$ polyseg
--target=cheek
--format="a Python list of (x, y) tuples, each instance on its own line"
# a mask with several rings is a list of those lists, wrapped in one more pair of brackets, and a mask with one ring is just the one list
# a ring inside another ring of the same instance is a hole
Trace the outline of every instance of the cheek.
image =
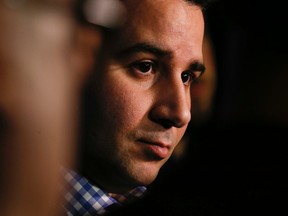
[(144, 100), (145, 98), (143, 94), (139, 90), (139, 86), (135, 86), (135, 83), (123, 82), (118, 81), (113, 83), (111, 87), (105, 89), (109, 89), (106, 99), (106, 106), (107, 108), (105, 112), (111, 117), (111, 121), (114, 126), (117, 125), (117, 130), (130, 130), (136, 126), (141, 120), (145, 114), (145, 104)]

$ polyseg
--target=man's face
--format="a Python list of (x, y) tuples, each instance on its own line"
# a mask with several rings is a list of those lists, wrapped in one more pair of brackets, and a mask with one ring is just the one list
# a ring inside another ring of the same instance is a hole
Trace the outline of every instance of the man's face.
[(191, 117), (191, 106), (190, 89), (191, 81), (200, 75), (204, 68), (202, 64), (202, 43), (204, 27), (204, 23), (201, 9), (184, 1), (178, 0), (150, 0), (132, 1), (126, 0), (128, 17), (127, 21), (119, 33), (119, 37), (114, 42), (109, 54), (107, 67), (101, 72), (97, 72), (93, 88), (93, 94), (96, 104), (93, 113), (93, 127), (89, 151), (95, 163), (91, 167), (96, 173), (96, 183), (105, 188), (119, 192), (126, 187), (131, 187), (150, 184), (156, 177), (163, 164), (167, 161), (175, 147), (184, 134)]

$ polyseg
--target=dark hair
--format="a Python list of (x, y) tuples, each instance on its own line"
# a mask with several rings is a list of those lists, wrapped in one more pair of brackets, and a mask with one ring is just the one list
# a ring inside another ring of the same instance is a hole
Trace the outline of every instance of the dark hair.
[(208, 6), (214, 2), (218, 0), (184, 0), (187, 2), (200, 6), (203, 10), (207, 9)]

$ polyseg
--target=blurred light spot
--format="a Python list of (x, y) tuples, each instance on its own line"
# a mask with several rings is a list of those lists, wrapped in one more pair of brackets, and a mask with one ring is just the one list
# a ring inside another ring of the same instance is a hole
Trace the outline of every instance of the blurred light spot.
[(118, 27), (125, 22), (125, 13), (126, 12), (125, 8), (122, 3), (118, 0), (87, 0), (83, 7), (84, 15), (87, 21), (91, 23), (109, 28), (114, 28)]

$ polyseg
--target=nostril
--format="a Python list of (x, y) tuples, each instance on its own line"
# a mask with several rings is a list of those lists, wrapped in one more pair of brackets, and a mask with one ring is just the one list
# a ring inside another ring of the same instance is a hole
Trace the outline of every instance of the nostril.
[(165, 119), (160, 119), (158, 122), (166, 129), (168, 129), (174, 126), (174, 123), (172, 121)]
[(166, 129), (168, 129), (172, 127), (180, 128), (185, 126), (186, 125), (190, 122), (191, 116), (189, 113), (188, 115), (184, 113), (183, 112), (182, 116), (174, 116), (170, 115), (169, 117), (159, 118), (152, 117), (153, 121), (154, 121), (161, 125)]

